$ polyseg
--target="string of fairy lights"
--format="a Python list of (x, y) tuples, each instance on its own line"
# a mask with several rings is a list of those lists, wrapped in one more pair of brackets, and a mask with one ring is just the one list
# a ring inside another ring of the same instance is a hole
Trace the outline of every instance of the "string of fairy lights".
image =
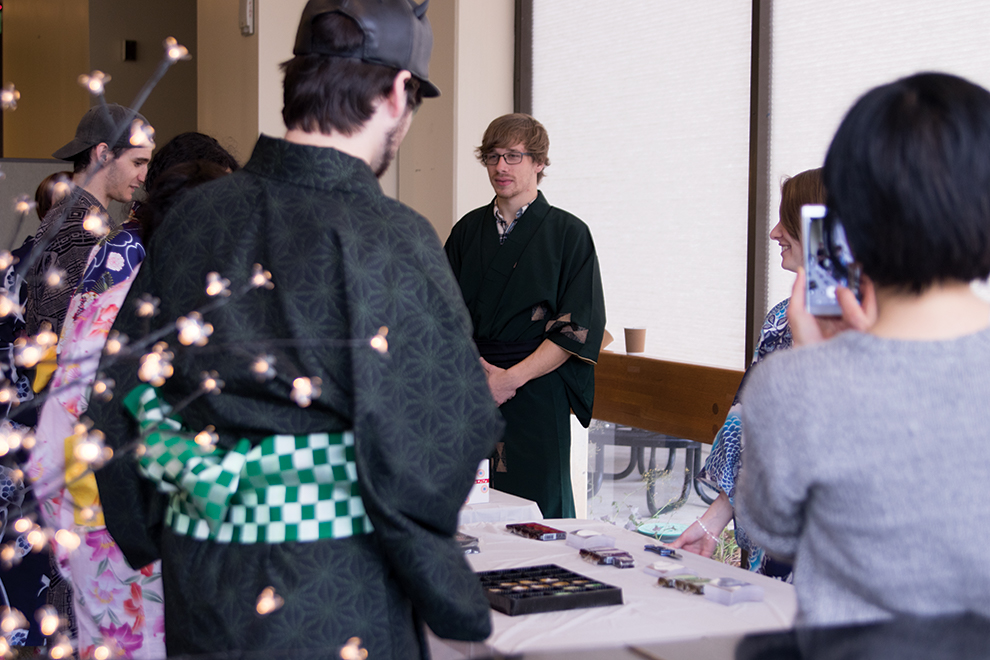
[[(133, 339), (111, 330), (100, 356), (61, 356), (62, 360), (81, 362), (92, 370), (84, 376), (93, 378), (90, 396), (110, 400), (116, 383), (97, 371), (97, 364), (110, 365), (122, 359), (139, 357), (138, 379), (157, 387), (173, 375), (173, 355), (165, 339), (174, 333), (182, 346), (205, 347), (215, 330), (205, 317), (227, 303), (258, 289), (274, 289), (271, 273), (256, 263), (248, 280), (236, 288), (219, 273), (208, 273), (205, 282), (206, 304), (141, 337)], [(61, 214), (20, 264), (12, 254), (13, 244), (0, 251), (0, 273), (19, 265), (12, 289), (0, 289), (0, 319), (24, 313), (17, 294), (24, 279), (64, 223), (69, 211), (93, 176), (105, 165), (98, 161), (79, 186), (66, 177), (55, 180), (52, 196), (56, 202), (68, 199)], [(103, 435), (84, 417), (73, 427), (77, 440), (72, 455), (84, 468), (68, 480), (64, 473), (35, 481), (31, 486), (39, 504), (61, 489), (72, 485), (109, 461), (144, 452), (143, 435), (135, 438), (115, 452), (105, 445)], [(130, 114), (109, 142), (114, 144), (127, 130), (132, 147), (154, 146), (154, 128), (136, 116), (147, 97), (172, 65), (191, 58), (188, 49), (169, 36), (163, 43), (164, 56), (131, 105)], [(51, 529), (31, 519), (31, 511), (25, 511), (11, 526), (38, 553), (53, 541), (71, 553), (82, 544), (79, 535), (68, 529)], [(46, 363), (59, 338), (47, 325), (33, 336), (17, 338), (13, 347), (14, 365), (28, 370)], [(33, 614), (43, 635), (48, 638), (48, 656), (54, 660), (73, 658), (74, 650), (65, 632), (66, 624), (54, 608), (46, 605)], [(0, 457), (20, 449), (31, 450), (37, 441), (30, 429), (16, 427), (6, 418), (0, 421)], [(16, 387), (5, 378), (0, 383), (0, 406), (38, 406), (62, 389), (79, 386), (78, 378), (50, 390), (26, 402), (20, 402)], [(14, 608), (0, 610), (0, 657), (9, 658), (15, 653), (5, 636), (29, 626), (26, 616)], [(290, 397), (299, 407), (306, 407), (322, 394), (320, 378), (301, 376), (293, 379)], [(201, 373), (199, 389), (171, 408), (177, 414), (200, 397), (222, 392), (224, 382), (215, 370)], [(78, 76), (78, 83), (96, 97), (109, 118), (104, 92), (112, 76), (98, 70)], [(248, 368), (255, 378), (262, 382), (277, 377), (276, 357), (265, 350), (252, 358)], [(95, 206), (83, 218), (82, 227), (99, 239), (114, 229), (109, 217)], [(366, 346), (384, 356), (388, 354), (387, 327), (383, 327), (370, 339), (338, 340), (352, 347)], [(285, 600), (268, 586), (258, 596), (254, 608), (262, 617), (281, 608)], [(35, 201), (24, 193), (13, 200), (18, 222), (10, 242), (16, 240), (28, 215), (34, 211)], [(145, 293), (136, 300), (135, 314), (150, 320), (159, 313), (159, 300)], [(338, 651), (341, 660), (365, 660), (368, 655), (359, 638), (352, 638)], [(14, 111), (21, 96), (12, 83), (0, 88), (0, 110)], [(214, 449), (220, 437), (212, 425), (189, 435), (204, 448)], [(22, 556), (13, 542), (0, 546), (0, 564), (11, 568)], [(64, 271), (52, 266), (42, 276), (48, 287), (70, 286)], [(108, 660), (122, 654), (110, 640), (93, 650), (95, 660)], [(82, 521), (94, 521), (98, 512), (74, 504)], [(24, 482), (25, 474), (15, 469), (14, 480)]]

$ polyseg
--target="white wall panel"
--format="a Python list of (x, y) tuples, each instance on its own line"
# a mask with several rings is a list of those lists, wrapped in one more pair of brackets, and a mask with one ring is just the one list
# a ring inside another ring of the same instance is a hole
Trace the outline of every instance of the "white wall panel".
[[(772, 23), (773, 27), (771, 70), (770, 170), (772, 179), (822, 165), (830, 140), (849, 107), (870, 88), (919, 71), (942, 71), (963, 76), (990, 88), (990, 4), (982, 0), (873, 0), (853, 3), (848, 0), (783, 0), (773, 3)], [(776, 251), (771, 249), (769, 296), (771, 304), (788, 296), (794, 276), (780, 269)], [(771, 209), (776, 209), (779, 202), (779, 189), (772, 192)]]
[(744, 366), (750, 79), (751, 4), (734, 0), (710, 0), (701, 4), (665, 1), (610, 0), (604, 12), (602, 3), (583, 0), (537, 0), (534, 4), (533, 113), (547, 127), (551, 140), (551, 165), (541, 186), (551, 203), (579, 215), (592, 229), (601, 262), (610, 332), (618, 338), (614, 350), (623, 350), (622, 327), (648, 326), (646, 354), (665, 359), (736, 368)]

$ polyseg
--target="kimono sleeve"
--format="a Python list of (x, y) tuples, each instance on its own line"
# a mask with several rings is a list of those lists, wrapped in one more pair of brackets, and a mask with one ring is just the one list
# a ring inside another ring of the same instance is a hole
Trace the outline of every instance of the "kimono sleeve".
[[(139, 384), (137, 376), (138, 358), (117, 360), (104, 354), (98, 370), (114, 381), (114, 396), (108, 400), (95, 396), (91, 397), (86, 415), (93, 421), (94, 428), (104, 433), (106, 445), (115, 451), (115, 457), (95, 472), (107, 528), (132, 568), (138, 569), (160, 558), (160, 544), (167, 498), (156, 490), (154, 485), (139, 474), (133, 454), (123, 449), (139, 435), (136, 421), (122, 406), (124, 395)], [(113, 325), (113, 330), (127, 337), (137, 338), (145, 335), (144, 321), (134, 313), (137, 299), (145, 292), (152, 289), (151, 264), (145, 263), (135, 278)]]
[(461, 270), (463, 255), (465, 248), (464, 242), (466, 241), (465, 220), (463, 219), (454, 226), (444, 245), (444, 251), (455, 279), (459, 278)]
[(490, 633), (489, 610), (478, 582), (451, 536), (456, 530), (457, 514), (471, 488), (478, 463), (489, 455), (504, 425), (491, 397), (473, 342), (467, 313), (441, 247), (431, 229), (409, 218), (387, 223), (371, 236), (367, 231), (343, 239), (352, 337), (368, 337), (387, 326), (387, 353), (358, 349), (353, 352), (354, 426), (359, 481), (364, 503), (384, 553), (416, 610), (439, 636), (456, 639), (482, 639)]
[(601, 346), (605, 324), (605, 309), (603, 288), (598, 260), (591, 234), (587, 227), (578, 221), (579, 226), (570, 228), (562, 237), (564, 244), (560, 274), (561, 281), (557, 303), (557, 313), (547, 322), (545, 336), (562, 348), (589, 363), (596, 363)]
[(564, 248), (560, 273), (561, 281), (556, 313), (546, 324), (545, 337), (573, 355), (554, 373), (564, 381), (570, 407), (583, 426), (589, 426), (593, 411), (594, 389), (594, 367), (600, 351), (606, 322), (604, 296), (600, 270), (591, 234), (585, 225), (575, 218), (574, 225), (563, 236)]

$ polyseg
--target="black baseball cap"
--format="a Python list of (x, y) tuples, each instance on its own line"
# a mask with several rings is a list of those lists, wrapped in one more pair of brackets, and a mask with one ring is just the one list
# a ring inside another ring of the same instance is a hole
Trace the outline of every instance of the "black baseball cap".
[[(131, 148), (129, 124), (136, 118), (147, 124), (145, 117), (139, 113), (132, 114), (133, 110), (114, 103), (109, 103), (104, 106), (100, 104), (89, 109), (79, 123), (74, 139), (54, 153), (52, 157), (63, 160), (71, 160), (77, 155), (101, 143), (106, 143), (113, 148)], [(122, 130), (114, 145), (110, 142), (123, 124), (127, 126)]]
[[(423, 97), (437, 97), (441, 92), (428, 78), (428, 68), (433, 42), (432, 28), (425, 14), (430, 0), (418, 4), (411, 0), (308, 0), (301, 18), (293, 51), (294, 55), (319, 54), (358, 59), (368, 63), (388, 66), (409, 71), (420, 80)], [(333, 12), (338, 12), (354, 20), (364, 33), (364, 41), (362, 47), (346, 52), (335, 51), (313, 40), (312, 23), (317, 16)]]

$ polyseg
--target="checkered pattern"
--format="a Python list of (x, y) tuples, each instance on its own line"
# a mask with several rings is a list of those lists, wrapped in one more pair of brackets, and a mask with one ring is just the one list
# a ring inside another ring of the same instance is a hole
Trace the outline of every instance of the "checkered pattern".
[(125, 404), (136, 416), (146, 434), (146, 450), (138, 460), (143, 472), (171, 495), (165, 523), (178, 533), (202, 540), (238, 543), (275, 543), (349, 537), (373, 530), (358, 492), (353, 433), (269, 436), (253, 449), (245, 438), (231, 450), (203, 447), (180, 431), (182, 423), (170, 417), (168, 405), (158, 398), (154, 387), (140, 386), (125, 398)]

